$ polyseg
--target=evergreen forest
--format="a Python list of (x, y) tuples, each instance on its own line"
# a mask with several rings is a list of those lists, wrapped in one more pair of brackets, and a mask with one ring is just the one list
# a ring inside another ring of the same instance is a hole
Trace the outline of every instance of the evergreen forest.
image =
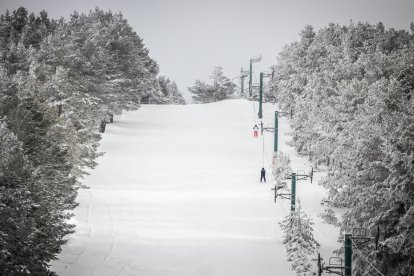
[(7, 11), (0, 16), (0, 219), (0, 275), (51, 275), (48, 263), (56, 257), (69, 234), (74, 231), (74, 226), (69, 223), (71, 212), (77, 205), (75, 201), (78, 189), (82, 187), (81, 180), (88, 170), (96, 167), (97, 148), (106, 124), (114, 121), (114, 115), (137, 109), (141, 102), (147, 101), (153, 104), (184, 104), (184, 100), (174, 81), (159, 74), (159, 66), (149, 55), (149, 51), (121, 13), (106, 12), (98, 8), (86, 14), (73, 13), (67, 21), (63, 19), (50, 19), (44, 9), (38, 16), (21, 7), (11, 12)]
[[(21, 7), (0, 16), (0, 275), (56, 275), (49, 268), (51, 261), (56, 259), (75, 226), (70, 223), (79, 189), (88, 189), (82, 183), (82, 178), (97, 165), (98, 147), (107, 124), (113, 123), (121, 113), (136, 110), (143, 104), (186, 104), (175, 82), (160, 74), (160, 67), (150, 55), (142, 39), (132, 28), (122, 14), (96, 8), (86, 14), (73, 12), (68, 19), (51, 19), (44, 10), (37, 15)], [(298, 40), (284, 47), (272, 69), (265, 93), (266, 100), (279, 104), (280, 113), (289, 114), (292, 131), (291, 144), (298, 153), (310, 159), (316, 171), (320, 168), (328, 172), (320, 183), (327, 189), (329, 209), (326, 214), (340, 228), (339, 239), (358, 228), (366, 228), (368, 237), (379, 237), (378, 246), (371, 241), (364, 246), (364, 254), (354, 252), (354, 275), (375, 275), (377, 269), (386, 275), (414, 276), (414, 23), (409, 30), (388, 29), (381, 23), (375, 24), (351, 22), (347, 25), (331, 24), (316, 31), (309, 25), (304, 27)], [(323, 241), (316, 241), (313, 236), (314, 221), (299, 207), (298, 211), (279, 223), (286, 234), (283, 238), (293, 270), (298, 274), (313, 271), (311, 255), (315, 255)], [(235, 98), (236, 86), (219, 65), (212, 71), (210, 84), (197, 79), (189, 89), (195, 103), (206, 103)], [(279, 165), (272, 173), (275, 183), (282, 188), (286, 186), (284, 175), (291, 170), (289, 157), (280, 154), (273, 157)], [(337, 221), (331, 209), (345, 211)]]
[[(268, 98), (274, 99), (286, 113), (293, 114), (291, 121), (293, 139), (292, 144), (298, 152), (309, 157), (315, 167), (328, 166), (328, 174), (322, 182), (329, 192), (329, 202), (332, 207), (346, 208), (340, 224), (341, 237), (357, 228), (366, 228), (370, 237), (375, 237), (379, 228), (379, 243), (377, 251), (373, 242), (367, 244), (365, 256), (355, 254), (354, 275), (377, 275), (374, 266), (386, 275), (414, 275), (414, 99), (414, 24), (411, 24), (411, 32), (404, 30), (386, 29), (383, 24), (351, 23), (346, 26), (331, 24), (317, 31), (308, 25), (301, 31), (299, 40), (287, 45), (278, 57), (278, 63), (273, 66), (273, 77), (269, 83)], [(374, 265), (369, 265), (363, 257)]]

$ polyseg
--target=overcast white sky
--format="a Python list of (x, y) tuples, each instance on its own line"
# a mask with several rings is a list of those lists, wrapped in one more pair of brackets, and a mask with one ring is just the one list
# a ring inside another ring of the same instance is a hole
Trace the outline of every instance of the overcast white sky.
[(89, 1), (83, 0), (0, 0), (0, 9), (3, 14), (6, 9), (13, 10), (22, 5), (37, 14), (44, 8), (51, 18), (68, 17), (75, 10), (79, 12), (87, 12), (97, 6), (105, 10), (120, 11), (145, 43), (151, 55), (160, 65), (161, 73), (176, 81), (180, 89), (185, 95), (187, 100), (191, 98), (186, 87), (192, 86), (196, 79), (208, 80), (209, 75), (216, 65), (222, 66), (226, 75), (231, 78), (238, 76), (242, 66), (248, 70), (249, 58), (263, 55), (262, 63), (255, 63), (254, 71), (257, 79), (258, 72), (268, 70), (271, 65), (275, 64), (277, 55), (284, 45), (297, 40), (299, 31), (308, 23), (317, 29), (331, 22), (343, 24), (348, 24), (350, 20), (367, 22), (375, 24), (380, 21), (388, 28), (409, 29), (410, 22), (414, 22), (414, 0), (284, 0), (146, 0), (93, 0)]

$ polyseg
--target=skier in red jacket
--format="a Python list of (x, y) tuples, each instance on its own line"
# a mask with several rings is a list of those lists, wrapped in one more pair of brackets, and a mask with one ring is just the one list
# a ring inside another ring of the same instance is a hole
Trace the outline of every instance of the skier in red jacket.
[(254, 127), (253, 126), (254, 133), (253, 131), (254, 137), (255, 138), (259, 137), (258, 136), (258, 131), (259, 129), (256, 123)]

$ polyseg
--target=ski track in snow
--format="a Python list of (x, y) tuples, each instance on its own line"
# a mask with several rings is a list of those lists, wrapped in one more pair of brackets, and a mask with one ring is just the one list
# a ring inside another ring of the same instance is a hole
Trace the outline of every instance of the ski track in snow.
[[(252, 129), (255, 123), (260, 123), (255, 114), (258, 110), (257, 103), (241, 100), (229, 100), (211, 104), (178, 106), (170, 105), (146, 105), (134, 112), (129, 112), (115, 118), (115, 123), (107, 126), (100, 148), (106, 154), (97, 160), (99, 164), (83, 182), (91, 189), (79, 190), (78, 205), (72, 223), (76, 224), (76, 232), (71, 236), (51, 268), (60, 275), (100, 275), (180, 275), (261, 275), (294, 275), (286, 258), (286, 252), (278, 222), (290, 212), (290, 201), (280, 199), (275, 205), (273, 199), (270, 164), (273, 151), (273, 133), (264, 133), (265, 149), (264, 160), (268, 183), (259, 183), (263, 145), (262, 137), (253, 140)], [(327, 194), (317, 183), (320, 174), (316, 173), (313, 185), (303, 180), (297, 182), (297, 194), (301, 201), (302, 207), (315, 221), (314, 235), (320, 243), (322, 256), (328, 258), (337, 247), (337, 229), (324, 223), (317, 215), (324, 210), (319, 201)], [(290, 155), (293, 169), (309, 171), (310, 165), (306, 158), (300, 157), (286, 144), (290, 130), (286, 118), (279, 118), (279, 150)], [(275, 105), (264, 104), (264, 125), (273, 126)]]

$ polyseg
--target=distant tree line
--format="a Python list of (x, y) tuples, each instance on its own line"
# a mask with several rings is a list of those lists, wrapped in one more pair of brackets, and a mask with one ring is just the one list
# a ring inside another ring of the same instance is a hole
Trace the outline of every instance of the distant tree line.
[(190, 92), (195, 95), (192, 98), (195, 103), (210, 103), (230, 98), (234, 96), (236, 86), (231, 80), (224, 75), (222, 67), (218, 66), (214, 68), (214, 69), (210, 77), (212, 84), (209, 84), (203, 81), (197, 80), (195, 81), (194, 86), (188, 88)]
[(156, 62), (150, 58), (141, 38), (135, 33), (120, 13), (105, 12), (97, 8), (88, 14), (73, 13), (69, 21), (49, 19), (45, 10), (37, 16), (22, 7), (11, 13), (7, 11), (0, 18), (0, 275), (49, 275), (48, 263), (56, 257), (65, 241), (65, 236), (73, 231), (73, 225), (69, 224), (70, 212), (77, 205), (75, 200), (82, 176), (86, 174), (86, 169), (96, 167), (95, 159), (99, 156), (97, 149), (100, 138), (99, 130), (103, 131), (102, 125), (113, 120), (113, 115), (126, 110), (138, 109), (142, 97), (150, 96), (153, 103), (185, 103), (175, 83), (163, 76), (157, 76), (159, 70)]
[[(274, 76), (270, 83), (270, 92), (285, 112), (294, 112), (291, 121), (293, 132), (293, 144), (299, 153), (308, 155), (315, 165), (325, 164), (329, 167), (327, 178), (322, 182), (329, 190), (331, 203), (337, 207), (345, 207), (347, 211), (342, 217), (341, 226), (342, 233), (350, 233), (354, 227), (366, 227), (370, 236), (374, 236), (378, 225), (380, 229), (380, 242), (378, 252), (372, 243), (368, 244), (366, 256), (384, 275), (413, 275), (414, 271), (414, 92), (414, 25), (411, 23), (411, 32), (403, 30), (385, 29), (383, 24), (352, 23), (346, 26), (331, 24), (315, 32), (311, 26), (307, 26), (301, 31), (299, 40), (285, 47), (279, 56), (277, 65), (273, 66)], [(376, 275), (374, 268), (357, 256), (354, 271), (355, 275)]]

